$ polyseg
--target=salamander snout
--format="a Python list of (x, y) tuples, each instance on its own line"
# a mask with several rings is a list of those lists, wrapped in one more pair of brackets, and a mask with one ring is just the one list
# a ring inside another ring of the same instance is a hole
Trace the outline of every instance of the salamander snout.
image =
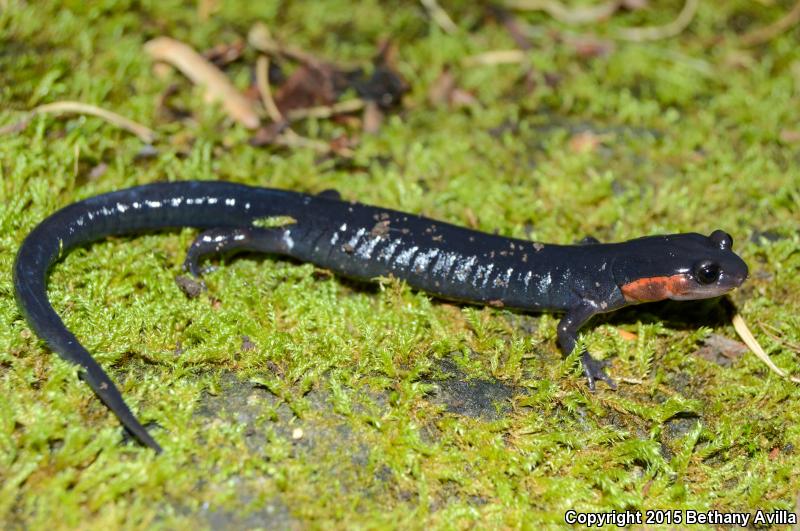
[(720, 296), (738, 287), (747, 279), (749, 271), (747, 264), (732, 250), (733, 240), (729, 234), (721, 230), (716, 230), (709, 235), (705, 249), (699, 249), (695, 251), (697, 257), (689, 269), (685, 273), (682, 289), (675, 292), (671, 298), (681, 300), (708, 298)]

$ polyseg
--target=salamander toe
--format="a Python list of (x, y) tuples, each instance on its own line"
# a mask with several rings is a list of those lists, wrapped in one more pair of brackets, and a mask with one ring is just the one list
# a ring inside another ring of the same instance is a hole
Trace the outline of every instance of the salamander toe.
[(616, 382), (605, 373), (605, 368), (611, 364), (606, 360), (598, 360), (591, 356), (589, 352), (584, 350), (581, 357), (584, 373), (587, 379), (589, 389), (594, 392), (597, 381), (604, 381), (612, 390), (617, 388)]

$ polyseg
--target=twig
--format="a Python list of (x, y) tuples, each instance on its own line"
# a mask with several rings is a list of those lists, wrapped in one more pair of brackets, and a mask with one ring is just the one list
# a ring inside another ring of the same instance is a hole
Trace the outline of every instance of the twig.
[(160, 37), (145, 43), (145, 49), (155, 60), (167, 62), (174, 66), (196, 84), (204, 86), (210, 100), (220, 100), (227, 113), (235, 120), (247, 128), (254, 129), (259, 127), (260, 121), (257, 113), (251, 104), (236, 88), (224, 73), (189, 46), (179, 41), (165, 37)]
[(686, 29), (693, 19), (696, 13), (699, 4), (699, 0), (686, 0), (685, 4), (676, 19), (665, 25), (659, 26), (632, 28), (627, 28), (619, 30), (617, 37), (621, 39), (636, 42), (659, 40), (676, 36)]
[(775, 365), (760, 345), (752, 334), (744, 320), (737, 312), (732, 319), (732, 323), (739, 336), (755, 355), (765, 363), (772, 371), (794, 383), (800, 383), (800, 378), (794, 377), (790, 375), (784, 370)]
[(780, 19), (764, 27), (749, 32), (742, 37), (740, 41), (741, 45), (747, 47), (754, 46), (768, 41), (789, 29), (800, 22), (800, 1), (798, 1), (788, 13)]
[(515, 49), (510, 50), (496, 50), (465, 57), (462, 61), (463, 66), (477, 66), (518, 63), (522, 62), (526, 59), (527, 55), (523, 50)]
[(326, 155), (333, 152), (342, 157), (349, 158), (353, 157), (355, 153), (350, 149), (344, 146), (336, 148), (330, 143), (301, 136), (296, 133), (288, 128), (271, 141), (272, 144), (290, 148), (306, 148), (311, 149), (321, 155)]
[(457, 32), (458, 28), (446, 11), (438, 4), (437, 0), (420, 0), (421, 4), (425, 7), (432, 19), (446, 32), (450, 34)]
[(156, 136), (155, 132), (143, 125), (131, 120), (111, 111), (92, 105), (74, 101), (63, 101), (38, 106), (31, 111), (32, 114), (42, 114), (51, 113), (56, 114), (67, 113), (86, 114), (98, 117), (116, 126), (132, 133), (138, 137), (144, 142), (149, 144), (153, 142)]
[(774, 341), (785, 346), (789, 349), (799, 354), (800, 354), (800, 344), (789, 341), (782, 338), (778, 335), (779, 331), (774, 327), (762, 322), (758, 322), (759, 326), (764, 334), (766, 335)]
[(257, 87), (261, 96), (262, 102), (268, 115), (273, 122), (280, 123), (285, 121), (283, 116), (275, 103), (271, 93), (269, 78), (269, 60), (266, 55), (262, 55), (257, 59), (256, 68), (256, 81)]
[(300, 136), (289, 129), (275, 139), (274, 144), (286, 147), (292, 147), (309, 148), (321, 154), (328, 154), (331, 150), (330, 146), (324, 142)]
[(554, 0), (510, 0), (505, 3), (505, 7), (512, 9), (536, 11), (544, 11), (552, 17), (562, 23), (578, 25), (591, 23), (608, 18), (616, 12), (622, 5), (622, 1), (612, 1), (594, 6), (570, 9), (562, 4)]
[[(273, 122), (277, 124), (286, 124), (286, 119), (278, 108), (273, 99), (269, 82), (269, 64), (268, 59), (264, 54), (258, 58), (256, 66), (256, 83), (263, 103), (268, 115)], [(293, 131), (290, 127), (287, 126), (272, 142), (273, 144), (291, 148), (309, 148), (321, 154), (329, 154), (332, 150), (330, 145), (324, 142), (307, 138), (299, 135)], [(346, 149), (340, 151), (341, 156), (353, 156), (352, 150)]]
[(317, 65), (321, 63), (319, 59), (312, 55), (298, 48), (282, 45), (273, 39), (268, 28), (265, 24), (258, 22), (250, 29), (247, 39), (249, 44), (254, 48), (262, 53), (285, 56), (303, 63), (313, 65)]
[(302, 119), (311, 118), (324, 119), (335, 115), (351, 113), (363, 109), (365, 105), (365, 101), (359, 98), (355, 98), (333, 104), (329, 106), (320, 106), (294, 109), (289, 111), (287, 114), (289, 121), (297, 121)]

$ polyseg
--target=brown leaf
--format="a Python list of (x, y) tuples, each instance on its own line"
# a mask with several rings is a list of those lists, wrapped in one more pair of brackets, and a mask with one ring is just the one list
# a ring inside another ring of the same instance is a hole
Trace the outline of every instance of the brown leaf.
[(451, 106), (455, 108), (471, 106), (476, 104), (479, 102), (472, 93), (465, 90), (459, 88), (455, 88), (450, 95), (450, 102)]
[(779, 136), (780, 140), (786, 143), (796, 143), (800, 142), (800, 130), (794, 129), (795, 130), (789, 129), (784, 129), (780, 131)]
[(575, 153), (586, 153), (595, 151), (597, 147), (601, 144), (601, 138), (592, 131), (584, 131), (575, 134), (569, 139), (569, 146), (570, 150)]
[(329, 143), (330, 150), (335, 154), (346, 157), (350, 157), (353, 155), (352, 148), (356, 146), (357, 140), (349, 137), (346, 135), (342, 134), (331, 140)]
[(252, 84), (242, 91), (243, 96), (249, 100), (253, 102), (257, 102), (261, 100), (261, 95), (259, 91), (258, 86), (254, 84)]
[(368, 101), (364, 109), (363, 118), (363, 131), (368, 134), (374, 134), (379, 131), (383, 120), (383, 113), (378, 104), (372, 101)]
[(397, 45), (389, 39), (383, 39), (378, 45), (378, 52), (375, 57), (374, 61), (376, 65), (382, 65), (395, 71), (399, 52)]
[(445, 103), (454, 108), (476, 105), (478, 101), (472, 93), (457, 87), (455, 77), (449, 69), (445, 69), (431, 85), (428, 92), (428, 97), (430, 102), (435, 105), (440, 105)]
[(615, 50), (615, 46), (614, 42), (610, 40), (591, 37), (581, 37), (571, 41), (572, 46), (579, 57), (587, 59), (608, 56)]
[(245, 44), (243, 40), (238, 40), (231, 43), (223, 43), (216, 46), (203, 52), (202, 56), (216, 66), (221, 67), (236, 61), (241, 57), (245, 48)]
[(89, 180), (94, 181), (100, 178), (106, 173), (108, 169), (108, 165), (104, 162), (100, 162), (100, 163), (94, 166), (89, 173)]
[(733, 340), (718, 334), (711, 334), (704, 342), (704, 346), (694, 353), (708, 360), (723, 366), (728, 366), (734, 361), (738, 359), (748, 351), (747, 346), (741, 342)]
[(434, 105), (440, 105), (448, 101), (450, 96), (456, 85), (455, 77), (449, 68), (445, 68), (430, 86), (428, 92), (428, 100)]
[(644, 486), (642, 490), (642, 496), (646, 498), (648, 496), (649, 492), (654, 480), (650, 479)]
[(279, 135), (286, 129), (286, 122), (273, 122), (266, 126), (259, 128), (251, 138), (249, 142), (251, 146), (258, 147), (270, 145), (274, 144)]
[(294, 109), (305, 108), (332, 104), (337, 98), (337, 88), (343, 84), (343, 74), (331, 65), (322, 63), (316, 65), (306, 64), (298, 68), (277, 91), (274, 98), (276, 104), (283, 115)]

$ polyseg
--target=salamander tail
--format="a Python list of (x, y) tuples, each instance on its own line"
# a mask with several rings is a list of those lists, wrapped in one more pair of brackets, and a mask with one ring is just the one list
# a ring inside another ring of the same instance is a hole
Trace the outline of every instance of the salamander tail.
[(38, 336), (45, 340), (48, 347), (65, 359), (81, 366), (81, 376), (108, 407), (115, 413), (126, 429), (145, 445), (159, 452), (161, 448), (132, 413), (122, 397), (118, 389), (100, 366), (67, 328), (48, 300), (46, 289), (46, 276), (49, 269), (59, 256), (61, 243), (40, 236), (34, 232), (23, 243), (17, 256), (13, 271), (15, 292), (18, 305), (21, 311)]

